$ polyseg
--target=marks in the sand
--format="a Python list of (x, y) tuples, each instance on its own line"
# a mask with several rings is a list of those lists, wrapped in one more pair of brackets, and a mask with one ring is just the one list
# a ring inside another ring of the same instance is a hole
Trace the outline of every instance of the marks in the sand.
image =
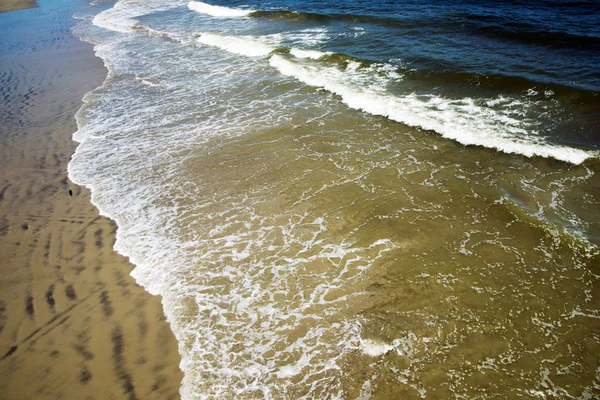
[[(47, 335), (53, 330), (59, 326), (64, 325), (70, 318), (70, 314), (61, 319), (55, 325), (50, 327), (50, 328), (43, 331), (42, 330), (43, 327), (38, 329), (28, 336), (23, 342), (31, 340), (32, 345), (36, 343), (37, 340)], [(44, 325), (44, 327), (53, 324), (62, 315), (58, 315), (56, 318), (51, 319), (51, 321)]]
[[(18, 67), (23, 65), (7, 66), (9, 68), (0, 74), (0, 97), (3, 102), (3, 112), (1, 115), (2, 120), (5, 124), (18, 125), (22, 126), (24, 123), (25, 112), (30, 103), (31, 98), (37, 94), (33, 87), (23, 76)], [(18, 131), (13, 133), (13, 135), (18, 135)]]
[(77, 344), (74, 347), (77, 352), (84, 357), (85, 360), (92, 360), (94, 357), (93, 353), (90, 352), (86, 346), (87, 345)]
[[(172, 336), (172, 333), (168, 324), (161, 324), (158, 329), (155, 340), (156, 346), (161, 349), (162, 354), (166, 357), (170, 352), (171, 347), (168, 345), (169, 341)], [(162, 315), (162, 311), (159, 310), (160, 315), (157, 315), (157, 318), (163, 320), (166, 318)]]
[(6, 325), (7, 318), (6, 311), (7, 305), (5, 301), (1, 299), (0, 300), (0, 336), (1, 336), (3, 332)]
[(34, 305), (33, 300), (34, 300), (33, 296), (27, 294), (25, 304), (25, 308), (27, 315), (31, 318), (33, 318), (34, 314)]
[(65, 154), (61, 152), (57, 153), (56, 152), (52, 154), (52, 158), (54, 159), (54, 165), (57, 166), (61, 166), (65, 164), (67, 159), (66, 155)]
[(57, 239), (55, 241), (56, 245), (55, 250), (56, 257), (54, 258), (60, 259), (64, 258), (63, 257), (63, 253), (65, 240), (64, 239), (64, 230), (65, 232), (64, 226), (61, 225), (58, 231)]
[(127, 278), (123, 273), (122, 271), (114, 269), (113, 273), (115, 277), (116, 284), (121, 288), (121, 295), (124, 297), (129, 297), (131, 293), (129, 287), (128, 279)]
[(54, 298), (54, 291), (55, 287), (53, 283), (48, 289), (45, 294), (46, 303), (47, 303), (52, 313), (56, 312), (55, 311), (55, 306), (56, 302)]
[(124, 392), (129, 400), (133, 400), (137, 399), (132, 378), (125, 365), (124, 348), (125, 344), (124, 341), (124, 337), (120, 327), (118, 326), (113, 329), (111, 336), (111, 340), (113, 347), (113, 352), (112, 356), (114, 365), (114, 371), (119, 380), (121, 381)]
[(75, 246), (77, 250), (76, 251), (77, 257), (76, 262), (82, 265), (86, 249), (85, 236), (85, 227), (80, 234), (78, 236), (77, 240), (72, 242)]
[(101, 302), (103, 312), (106, 317), (108, 317), (112, 315), (114, 311), (111, 300), (110, 300), (108, 295), (108, 291), (105, 290), (101, 292), (100, 299), (100, 304)]
[(94, 272), (95, 270), (97, 274), (99, 272), (103, 269), (103, 267), (102, 263), (98, 262), (97, 262), (94, 268)]
[(74, 271), (75, 271), (76, 275), (78, 275), (86, 269), (87, 268), (83, 265), (78, 265), (70, 268)]
[(84, 223), (84, 221), (82, 220), (74, 220), (60, 219), (60, 222), (67, 222), (73, 224), (78, 224), (80, 225)]
[(5, 193), (7, 189), (11, 186), (13, 185), (9, 183), (10, 184), (5, 185), (0, 191), (0, 203), (4, 200), (5, 196)]
[(115, 221), (111, 220), (108, 221), (111, 227), (111, 236), (113, 237), (113, 241), (118, 229), (118, 226)]
[(148, 323), (144, 317), (142, 315), (142, 317), (138, 323), (138, 325), (140, 337), (141, 340), (147, 335), (149, 326)]
[[(102, 221), (102, 217), (101, 216), (97, 216), (92, 220), (87, 223), (84, 227), (82, 227), (79, 233), (78, 240), (80, 241), (84, 241), (85, 239), (85, 235), (87, 230), (90, 226), (94, 225), (100, 221)], [(92, 204), (91, 207), (90, 212), (94, 213), (97, 211), (96, 210)], [(85, 246), (84, 249), (82, 250), (85, 250)]]
[(0, 236), (5, 236), (9, 233), (10, 227), (9, 221), (5, 215), (4, 214), (1, 218), (0, 216)]
[(158, 375), (155, 380), (151, 387), (152, 392), (153, 391), (157, 391), (167, 383), (167, 378), (163, 375)]
[(103, 248), (103, 229), (99, 229), (95, 231), (94, 236), (95, 240), (94, 243), (96, 247), (100, 249)]
[(72, 284), (68, 284), (65, 288), (65, 294), (67, 298), (73, 301), (77, 299), (77, 295), (75, 290)]
[(92, 379), (92, 375), (90, 371), (88, 370), (86, 366), (84, 366), (81, 371), (79, 375), (79, 380), (82, 384), (86, 384)]
[(9, 357), (17, 351), (18, 347), (19, 346), (15, 345), (11, 347), (10, 347), (6, 354), (0, 359), (0, 361), (1, 361)]
[[(39, 158), (39, 162), (38, 163), (37, 168), (41, 170), (45, 170), (46, 168), (46, 155), (44, 154)], [(43, 190), (42, 191), (43, 193)]]
[(44, 260), (44, 264), (47, 264), (50, 256), (50, 253), (52, 241), (52, 235), (51, 233), (47, 235), (47, 237), (46, 241), (44, 245), (44, 251), (43, 256)]
[(147, 321), (146, 316), (145, 310), (147, 310), (147, 296), (136, 296), (134, 302), (134, 306), (136, 311), (135, 313), (138, 319), (139, 339), (140, 337), (139, 343), (142, 343), (148, 332), (149, 326)]
[(94, 358), (94, 354), (90, 352), (88, 348), (89, 340), (89, 335), (87, 331), (82, 331), (77, 334), (77, 342), (74, 347), (78, 354), (80, 354), (84, 359), (86, 361), (92, 360)]
[(60, 265), (55, 265), (54, 268), (55, 274), (58, 282), (65, 282), (63, 270), (62, 272), (62, 266)]
[[(83, 303), (92, 296), (98, 292), (95, 291), (74, 303), (63, 311), (58, 313), (48, 321), (33, 331), (16, 345), (13, 347), (17, 347), (28, 342), (35, 343), (40, 338), (46, 335), (58, 327), (64, 325), (70, 318), (69, 314), (74, 308)], [(31, 303), (31, 314), (33, 314), (33, 298), (28, 295), (28, 304)], [(5, 358), (13, 354), (16, 349), (4, 357)]]
[[(90, 333), (87, 329), (77, 333), (77, 342), (74, 347), (78, 354), (80, 354), (83, 358), (80, 374), (79, 372), (79, 382), (82, 384), (86, 384), (92, 379), (92, 375), (86, 363), (90, 361), (94, 358), (94, 354), (89, 350)], [(87, 327), (90, 322), (90, 317), (87, 317), (84, 322)]]

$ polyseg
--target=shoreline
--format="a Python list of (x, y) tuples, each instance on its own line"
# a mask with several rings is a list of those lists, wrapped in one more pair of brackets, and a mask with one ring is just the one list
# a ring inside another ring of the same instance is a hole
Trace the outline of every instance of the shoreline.
[(134, 266), (127, 259), (113, 251), (117, 224), (101, 215), (91, 202), (89, 190), (71, 183), (67, 176), (67, 165), (78, 144), (71, 139), (76, 130), (75, 115), (81, 107), (84, 94), (100, 86), (106, 77), (107, 71), (102, 61), (94, 55), (92, 44), (82, 41), (70, 32), (76, 21), (71, 17), (85, 2), (66, 0), (57, 3), (40, 2), (40, 7), (17, 13), (0, 14), (0, 29), (6, 30), (7, 41), (18, 41), (26, 33), (33, 32), (22, 45), (2, 50), (5, 61), (0, 72), (4, 102), (0, 117), (0, 159), (2, 166), (0, 185), (0, 329), (0, 398), (15, 399), (110, 398), (138, 398), (177, 399), (183, 375), (179, 368), (180, 359), (175, 338), (165, 318), (160, 298), (150, 294), (129, 275)]

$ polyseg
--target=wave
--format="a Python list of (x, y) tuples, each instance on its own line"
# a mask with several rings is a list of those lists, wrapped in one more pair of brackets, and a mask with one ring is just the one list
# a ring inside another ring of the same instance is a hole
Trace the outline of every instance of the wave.
[(209, 33), (201, 33), (197, 40), (199, 43), (216, 47), (229, 52), (241, 55), (253, 57), (264, 57), (268, 55), (276, 49), (276, 46), (272, 45), (266, 40), (258, 37), (246, 36), (232, 36)]
[(561, 101), (572, 102), (583, 105), (596, 104), (600, 96), (600, 92), (583, 88), (550, 82), (536, 81), (522, 77), (490, 73), (477, 73), (451, 70), (431, 59), (422, 58), (417, 60), (420, 64), (427, 65), (427, 69), (402, 69), (403, 74), (413, 82), (426, 82), (428, 86), (450, 86), (454, 85), (468, 87), (475, 87), (480, 90), (514, 94), (529, 91), (533, 88), (540, 97), (551, 97), (561, 98)]
[(297, 48), (283, 48), (277, 47), (284, 38), (284, 36), (278, 34), (258, 37), (256, 36), (237, 36), (223, 35), (211, 33), (200, 33), (197, 38), (197, 42), (202, 44), (216, 47), (231, 53), (252, 57), (265, 57), (275, 52), (282, 53), (288, 53), (299, 59), (303, 58), (316, 60), (335, 55), (331, 52), (323, 52), (314, 50)]
[(446, 30), (456, 31), (457, 27), (465, 34), (486, 36), (491, 38), (533, 44), (539, 46), (554, 48), (565, 48), (587, 50), (600, 48), (600, 38), (593, 36), (549, 29), (545, 30), (524, 22), (507, 21), (496, 16), (467, 13), (453, 13), (445, 18), (431, 17), (427, 19), (400, 20), (395, 18), (375, 15), (345, 14), (333, 14), (280, 10), (263, 10), (237, 9), (211, 5), (203, 2), (192, 1), (187, 5), (191, 10), (216, 17), (246, 17), (266, 19), (279, 19), (296, 22), (315, 22), (320, 23), (339, 22), (365, 23), (411, 30), (427, 27), (427, 29)]
[(476, 34), (484, 35), (494, 39), (498, 39), (515, 42), (528, 43), (549, 48), (564, 48), (591, 51), (598, 51), (600, 48), (600, 38), (592, 36), (559, 31), (542, 30), (529, 24), (525, 24), (521, 23), (517, 24), (502, 24), (476, 25), (472, 27), (472, 32)]
[(291, 21), (313, 21), (318, 22), (341, 21), (363, 23), (376, 23), (384, 25), (390, 25), (388, 24), (398, 25), (398, 21), (391, 18), (350, 14), (325, 14), (305, 12), (280, 10), (272, 11), (261, 10), (250, 13), (250, 16), (254, 18), (275, 19), (283, 19)]
[(356, 59), (349, 56), (296, 48), (288, 49), (276, 48), (279, 37), (232, 36), (204, 33), (197, 39), (201, 43), (217, 47), (236, 54), (258, 57), (268, 57), (270, 65), (284, 75), (293, 77), (310, 86), (322, 88), (341, 97), (342, 101), (349, 107), (411, 126), (436, 132), (445, 138), (452, 139), (464, 145), (473, 145), (496, 149), (506, 153), (518, 154), (528, 157), (538, 156), (555, 159), (574, 164), (581, 164), (588, 158), (597, 156), (596, 152), (548, 143), (536, 130), (537, 120), (525, 117), (533, 104), (527, 100), (500, 96), (484, 99), (462, 98), (456, 99), (423, 92), (390, 93), (388, 86), (404, 82), (404, 76), (391, 65)]
[(340, 96), (344, 102), (350, 107), (412, 126), (434, 131), (446, 138), (453, 139), (464, 145), (475, 145), (493, 148), (508, 153), (520, 154), (529, 157), (535, 156), (548, 157), (578, 165), (595, 154), (583, 150), (544, 143), (541, 138), (527, 139), (528, 133), (526, 123), (512, 118), (508, 115), (477, 104), (470, 98), (454, 100), (432, 95), (420, 96), (414, 93), (401, 97), (393, 96), (387, 93), (360, 86), (360, 79), (353, 79), (354, 66), (350, 64), (345, 71), (329, 67), (308, 67), (287, 59), (277, 54), (270, 57), (270, 64), (284, 75), (292, 76), (311, 86), (320, 87)]
[(296, 48), (292, 48), (291, 50), (290, 48), (290, 54), (297, 58), (307, 58), (315, 60), (317, 60), (330, 55), (334, 53), (328, 52), (324, 52), (312, 50), (308, 50)]
[(406, 24), (395, 19), (376, 16), (349, 14), (326, 14), (296, 11), (278, 10), (263, 10), (241, 9), (231, 8), (219, 6), (215, 6), (205, 3), (193, 0), (188, 3), (188, 8), (197, 12), (215, 17), (227, 17), (231, 18), (242, 17), (248, 17), (260, 19), (278, 19), (296, 22), (333, 22), (338, 21), (358, 23), (370, 23), (388, 26), (406, 26)]
[(247, 17), (266, 19), (279, 19), (297, 22), (318, 22), (322, 23), (333, 22), (369, 23), (383, 26), (410, 29), (417, 29), (425, 26), (431, 29), (434, 24), (438, 30), (444, 30), (444, 25), (455, 31), (457, 26), (466, 33), (472, 34), (483, 35), (494, 38), (535, 44), (541, 46), (560, 48), (588, 49), (592, 48), (596, 49), (600, 47), (600, 37), (583, 34), (577, 34), (563, 31), (547, 30), (522, 22), (511, 22), (495, 16), (480, 15), (468, 13), (454, 13), (446, 18), (430, 18), (426, 20), (399, 20), (394, 18), (374, 15), (346, 14), (331, 14), (281, 10), (245, 10), (214, 6), (201, 2), (191, 1), (189, 7), (196, 11), (218, 17)]
[(255, 11), (253, 10), (248, 10), (228, 8), (229, 7), (216, 6), (201, 2), (197, 1), (190, 1), (187, 5), (188, 8), (199, 13), (206, 14), (215, 17), (227, 18), (244, 17), (249, 15)]

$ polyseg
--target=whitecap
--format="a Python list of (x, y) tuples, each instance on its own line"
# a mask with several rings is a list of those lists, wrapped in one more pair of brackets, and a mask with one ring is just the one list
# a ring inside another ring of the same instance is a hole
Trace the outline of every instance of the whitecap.
[(217, 6), (211, 5), (203, 2), (195, 1), (190, 1), (187, 6), (191, 10), (195, 11), (199, 13), (206, 14), (215, 17), (228, 18), (243, 17), (247, 16), (255, 11), (253, 10), (236, 9), (227, 7)]
[(232, 36), (209, 33), (201, 33), (197, 40), (200, 43), (216, 47), (229, 52), (250, 57), (264, 57), (270, 54), (276, 47), (268, 43), (267, 40), (251, 36)]

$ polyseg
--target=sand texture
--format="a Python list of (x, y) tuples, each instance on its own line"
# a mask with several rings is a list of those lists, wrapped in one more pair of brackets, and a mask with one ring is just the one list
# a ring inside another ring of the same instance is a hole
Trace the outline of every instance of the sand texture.
[(36, 7), (38, 3), (34, 0), (0, 0), (0, 13), (11, 11)]
[(0, 83), (1, 92), (0, 103), (0, 399), (176, 399), (181, 379), (176, 341), (164, 317), (159, 298), (151, 296), (128, 275), (133, 266), (112, 250), (116, 228), (113, 222), (101, 216), (90, 202), (89, 191), (68, 181), (66, 167), (77, 144), (70, 139), (76, 128), (74, 117), (84, 94), (102, 83), (106, 73), (101, 61), (94, 57), (91, 45), (81, 42), (70, 34), (72, 9), (80, 4), (64, 1), (23, 12), (2, 14), (0, 24), (5, 41), (1, 46)]

